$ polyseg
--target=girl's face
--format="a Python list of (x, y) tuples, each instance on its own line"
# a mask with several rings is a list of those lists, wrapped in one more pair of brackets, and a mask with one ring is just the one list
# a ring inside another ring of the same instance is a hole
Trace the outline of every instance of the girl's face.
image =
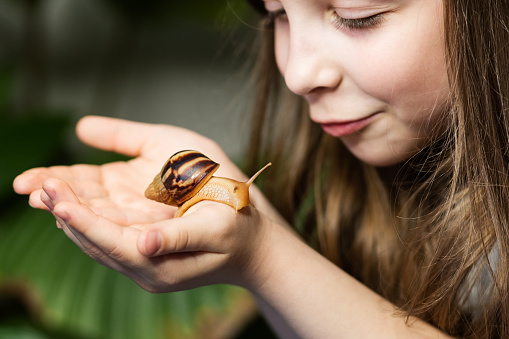
[(361, 160), (376, 166), (388, 166), (405, 160), (427, 144), (435, 132), (443, 128), (440, 117), (444, 113), (449, 91), (444, 52), (442, 0), (264, 0), (266, 9), (275, 17), (275, 47), (277, 64), (290, 90), (306, 99), (310, 105), (311, 119), (322, 126), (325, 132), (341, 139), (353, 154)]

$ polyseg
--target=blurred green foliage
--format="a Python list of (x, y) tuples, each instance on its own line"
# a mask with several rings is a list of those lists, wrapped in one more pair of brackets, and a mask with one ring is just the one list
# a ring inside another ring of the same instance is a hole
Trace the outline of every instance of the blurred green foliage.
[[(2, 216), (2, 224), (0, 242), (0, 255), (3, 259), (0, 268), (3, 284), (3, 292), (17, 295), (27, 310), (25, 317), (17, 317), (11, 314), (0, 328), (0, 338), (5, 328), (12, 332), (15, 324), (20, 324), (20, 318), (25, 320), (24, 325), (31, 324), (31, 332), (38, 328), (48, 332), (71, 333), (64, 337), (78, 336), (82, 338), (198, 338), (203, 337), (203, 330), (211, 331), (207, 326), (205, 317), (213, 315), (219, 323), (221, 316), (226, 316), (231, 312), (236, 303), (246, 297), (245, 292), (228, 286), (212, 286), (189, 291), (158, 295), (146, 292), (122, 275), (99, 265), (85, 255), (55, 227), (55, 222), (49, 214), (16, 208), (7, 216)], [(9, 314), (9, 310), (4, 310), (5, 315)]]
[[(250, 318), (254, 306), (247, 292), (231, 286), (211, 286), (183, 292), (159, 295), (147, 293), (121, 274), (101, 266), (81, 252), (56, 226), (51, 214), (30, 209), (27, 205), (27, 198), (15, 195), (12, 189), (12, 182), (15, 176), (25, 170), (33, 167), (70, 164), (78, 162), (100, 163), (125, 159), (117, 155), (98, 151), (74, 154), (68, 142), (76, 121), (68, 111), (53, 107), (48, 107), (37, 93), (44, 85), (44, 50), (36, 50), (45, 46), (28, 44), (24, 52), (26, 57), (0, 60), (0, 148), (2, 156), (0, 164), (0, 338), (113, 338), (211, 338), (220, 327), (236, 328)], [(247, 9), (244, 1), (228, 0), (223, 1), (101, 0), (109, 6), (114, 14), (131, 23), (148, 21), (161, 23), (189, 18), (215, 23), (219, 13), (229, 6), (238, 14)], [(17, 81), (21, 72), (28, 72), (26, 90), (22, 92), (21, 105), (16, 106), (14, 98)], [(28, 13), (39, 8), (43, 0), (4, 0), (22, 4)], [(39, 34), (33, 29), (26, 29), (24, 40), (28, 42), (36, 40), (32, 34)], [(225, 323), (230, 325), (221, 326), (222, 319), (228, 319)]]

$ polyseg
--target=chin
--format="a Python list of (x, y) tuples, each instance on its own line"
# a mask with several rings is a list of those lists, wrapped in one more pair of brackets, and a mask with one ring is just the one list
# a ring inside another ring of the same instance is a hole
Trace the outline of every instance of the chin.
[(400, 163), (408, 159), (410, 157), (394, 157), (390, 158), (372, 157), (360, 158), (362, 157), (356, 157), (363, 162), (373, 166), (376, 167), (387, 167), (395, 165)]
[(398, 164), (407, 160), (417, 153), (417, 150), (409, 151), (401, 151), (397, 152), (393, 149), (389, 147), (375, 147), (368, 149), (349, 149), (350, 151), (356, 158), (365, 163), (377, 167), (387, 167), (392, 166)]

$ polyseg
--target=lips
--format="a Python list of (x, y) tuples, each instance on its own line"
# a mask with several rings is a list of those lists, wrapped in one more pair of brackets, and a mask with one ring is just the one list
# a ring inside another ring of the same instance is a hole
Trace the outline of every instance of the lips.
[(349, 135), (357, 132), (361, 130), (371, 123), (371, 121), (379, 114), (377, 113), (371, 115), (361, 119), (348, 121), (324, 123), (319, 123), (324, 131), (329, 134), (335, 137), (341, 137)]

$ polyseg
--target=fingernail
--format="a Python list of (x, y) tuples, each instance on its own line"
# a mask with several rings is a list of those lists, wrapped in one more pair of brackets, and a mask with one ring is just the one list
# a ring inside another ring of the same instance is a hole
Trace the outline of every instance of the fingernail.
[(62, 229), (63, 229), (63, 226), (64, 224), (62, 220), (56, 216), (55, 215), (56, 223), (57, 228)]
[(149, 256), (153, 255), (159, 251), (161, 247), (162, 243), (162, 239), (160, 233), (157, 231), (151, 231), (146, 234), (145, 243), (145, 255)]
[(70, 218), (67, 212), (62, 210), (58, 210), (60, 211), (53, 211), (56, 217), (60, 218), (63, 222), (68, 222)]
[(54, 217), (56, 220), (56, 224), (59, 229), (64, 229), (62, 228), (66, 225), (66, 221), (68, 218), (68, 214), (64, 211), (60, 211), (56, 212), (52, 210), (51, 212)]
[(51, 200), (55, 200), (56, 196), (56, 193), (54, 189), (49, 188), (45, 187), (43, 187), (43, 191), (46, 192), (46, 193)]
[(53, 211), (54, 207), (54, 205), (51, 199), (46, 192), (46, 191), (43, 190), (41, 193), (40, 198), (43, 203), (52, 211)]

